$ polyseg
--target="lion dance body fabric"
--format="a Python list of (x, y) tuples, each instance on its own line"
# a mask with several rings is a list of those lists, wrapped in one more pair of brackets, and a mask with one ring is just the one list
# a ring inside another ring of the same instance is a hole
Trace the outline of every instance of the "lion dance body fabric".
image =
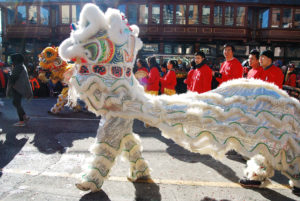
[(142, 46), (142, 42), (138, 37), (139, 29), (136, 25), (129, 26), (125, 17), (119, 10), (109, 9), (104, 13), (96, 6), (92, 4), (86, 4), (82, 10), (79, 21), (69, 38), (60, 45), (59, 52), (64, 59), (76, 61), (72, 76), (69, 81), (69, 97), (74, 100), (78, 98), (84, 100), (91, 112), (102, 116), (95, 143), (91, 149), (93, 157), (82, 177), (82, 181), (76, 185), (79, 189), (96, 191), (100, 190), (104, 180), (108, 175), (116, 157), (123, 151), (127, 153), (127, 157), (131, 164), (130, 176), (133, 181), (142, 178), (150, 178), (149, 168), (141, 154), (141, 146), (137, 135), (132, 133), (133, 119), (138, 119), (160, 129), (166, 138), (170, 138), (183, 147), (193, 152), (204, 154), (209, 154), (219, 159), (229, 150), (233, 149), (245, 156), (251, 158), (247, 163), (245, 174), (246, 179), (260, 182), (260, 188), (268, 183), (268, 178), (273, 176), (275, 168), (290, 179), (290, 184), (296, 187), (300, 187), (299, 177), (300, 161), (300, 149), (299, 144), (300, 136), (300, 105), (298, 101), (274, 85), (258, 80), (239, 79), (224, 83), (217, 89), (201, 94), (191, 92), (184, 94), (169, 96), (153, 96), (145, 93), (143, 88), (131, 73), (137, 52)]

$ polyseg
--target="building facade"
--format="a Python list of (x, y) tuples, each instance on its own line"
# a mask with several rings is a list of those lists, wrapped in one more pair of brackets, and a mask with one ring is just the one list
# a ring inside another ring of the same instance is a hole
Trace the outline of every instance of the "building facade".
[(1, 19), (2, 59), (6, 59), (7, 55), (13, 52), (21, 52), (27, 55), (28, 60), (36, 60), (41, 50), (50, 45), (58, 45), (70, 34), (70, 24), (78, 21), (80, 10), (85, 3), (92, 2), (97, 4), (104, 11), (109, 7), (117, 8), (126, 14), (130, 24), (137, 24), (140, 28), (140, 36), (144, 43), (144, 47), (139, 56), (144, 57), (155, 54), (159, 59), (175, 58), (188, 58), (197, 50), (204, 50), (213, 65), (218, 65), (223, 60), (222, 48), (225, 43), (233, 43), (237, 49), (235, 55), (241, 60), (245, 59), (251, 49), (255, 48), (259, 50), (272, 49), (275, 53), (275, 57), (286, 63), (292, 61), (300, 66), (300, 1), (292, 0), (213, 0), (209, 1), (205, 0), (110, 0), (43, 0), (37, 1), (23, 0), (0, 0), (1, 12)]

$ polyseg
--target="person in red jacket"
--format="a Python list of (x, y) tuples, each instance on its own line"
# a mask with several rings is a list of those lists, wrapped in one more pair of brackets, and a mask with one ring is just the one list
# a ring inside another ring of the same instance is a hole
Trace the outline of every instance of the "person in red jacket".
[(259, 54), (258, 50), (254, 49), (252, 50), (251, 50), (248, 58), (249, 64), (249, 65), (251, 68), (252, 69), (248, 72), (247, 77), (249, 79), (251, 78), (265, 80), (265, 78), (264, 69), (260, 66), (259, 61)]
[(282, 89), (282, 87), (284, 79), (284, 75), (281, 69), (280, 68), (273, 65), (274, 55), (274, 53), (270, 50), (264, 50), (260, 55), (259, 61), (260, 65), (264, 68), (265, 80), (263, 80), (272, 83), (276, 85), (281, 89)]
[[(161, 68), (160, 78), (161, 77), (160, 79), (163, 78), (165, 78), (165, 77), (167, 73), (167, 62), (165, 62), (161, 65), (160, 69)], [(160, 83), (160, 94), (164, 94), (164, 88), (165, 88), (163, 84), (162, 83), (161, 81)]]
[(226, 44), (224, 45), (223, 54), (225, 58), (225, 62), (222, 63), (221, 67), (219, 72), (213, 72), (213, 76), (215, 76), (220, 85), (221, 84), (224, 82), (234, 79), (241, 78), (243, 77), (243, 68), (241, 64), (234, 56), (234, 52), (235, 50), (233, 46), (229, 44)]
[(174, 69), (177, 65), (177, 61), (173, 60), (169, 60), (167, 64), (167, 68), (168, 70), (166, 75), (162, 78), (160, 78), (161, 85), (164, 89), (163, 94), (169, 95), (173, 95), (177, 93), (176, 92), (175, 87), (177, 83), (176, 74)]
[(210, 67), (206, 64), (206, 57), (203, 51), (200, 51), (195, 53), (195, 69), (192, 76), (191, 80), (192, 80), (191, 84), (190, 91), (201, 93), (211, 90), (212, 75), (212, 71)]
[(293, 64), (289, 64), (288, 67), (288, 69), (285, 81), (285, 85), (292, 86), (292, 87), (296, 87), (296, 81), (297, 79), (295, 69), (295, 65)]
[(190, 91), (191, 91), (192, 81), (193, 74), (195, 70), (195, 66), (196, 64), (194, 60), (192, 60), (190, 65), (190, 69), (187, 75), (187, 77), (184, 81), (184, 82), (187, 86), (187, 90)]
[(4, 73), (2, 69), (2, 66), (0, 66), (0, 92), (3, 93), (5, 92), (6, 83)]
[(138, 68), (135, 74), (134, 74), (136, 78), (143, 87), (146, 88), (147, 82), (148, 72), (149, 74), (146, 61), (141, 59), (137, 59), (137, 62), (136, 63)]
[(150, 71), (147, 80), (147, 84), (146, 93), (148, 93), (154, 95), (158, 95), (159, 89), (160, 76), (158, 66), (159, 66), (157, 62), (155, 57), (150, 57), (147, 59), (148, 63), (149, 68), (150, 66)]

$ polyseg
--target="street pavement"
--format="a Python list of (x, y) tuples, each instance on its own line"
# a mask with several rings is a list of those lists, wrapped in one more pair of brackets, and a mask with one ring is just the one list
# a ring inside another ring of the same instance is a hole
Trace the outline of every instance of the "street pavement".
[(300, 200), (300, 198), (292, 194), (288, 186), (288, 179), (277, 172), (272, 179), (272, 184), (264, 189), (249, 189), (241, 187), (237, 182), (243, 175), (243, 169), (246, 161), (239, 155), (230, 154), (218, 161), (209, 156), (190, 152), (173, 143), (173, 141), (162, 137), (159, 130), (155, 128), (144, 128), (143, 123), (136, 120), (134, 124), (134, 132), (140, 135), (143, 147), (143, 156), (149, 163), (152, 170), (151, 174), (154, 183), (132, 183), (127, 180), (129, 169), (128, 161), (123, 161), (120, 156), (111, 171), (110, 176), (104, 183), (102, 192), (91, 193), (78, 190), (75, 186), (81, 171), (81, 167), (90, 156), (88, 149), (94, 141), (100, 118), (89, 112), (74, 112), (65, 107), (65, 111), (57, 115), (53, 115), (46, 113), (57, 100), (53, 98), (40, 98), (29, 101), (23, 101), (24, 108), (31, 119), (25, 127), (15, 127), (11, 126), (17, 121), (17, 114), (9, 99), (4, 98), (4, 107), (0, 107), (0, 131), (2, 127), (0, 135), (0, 201), (29, 201), (33, 200), (44, 201), (77, 201), (97, 200), (112, 201), (157, 201), (161, 200), (172, 201), (197, 201), (258, 200), (276, 200), (281, 201)]

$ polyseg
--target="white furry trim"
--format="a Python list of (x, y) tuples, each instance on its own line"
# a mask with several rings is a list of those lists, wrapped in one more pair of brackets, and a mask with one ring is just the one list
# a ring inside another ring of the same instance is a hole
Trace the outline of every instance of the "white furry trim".
[(261, 155), (257, 155), (248, 160), (247, 163), (247, 167), (244, 171), (244, 173), (248, 179), (253, 180), (261, 181), (265, 181), (265, 179), (272, 177), (274, 174), (274, 170), (267, 160)]

